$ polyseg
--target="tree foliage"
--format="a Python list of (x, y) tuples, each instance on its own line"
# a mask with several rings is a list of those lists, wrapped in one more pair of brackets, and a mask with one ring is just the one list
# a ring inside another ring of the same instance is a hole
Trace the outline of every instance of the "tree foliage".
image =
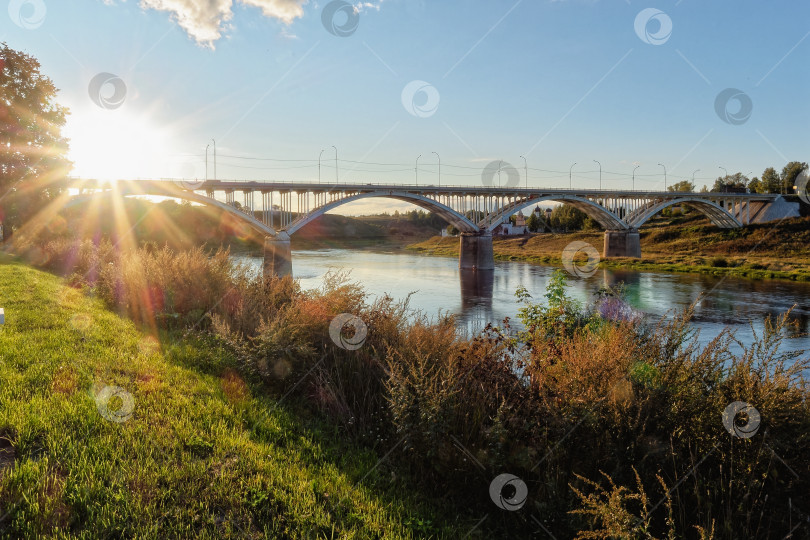
[(688, 180), (683, 180), (667, 187), (668, 191), (673, 192), (693, 192), (695, 189), (695, 184)]
[(765, 193), (763, 190), (763, 183), (759, 178), (755, 177), (749, 181), (748, 188), (751, 193)]
[(550, 224), (553, 229), (567, 231), (581, 230), (584, 226), (587, 215), (583, 212), (569, 205), (561, 205), (553, 208), (550, 219)]
[(712, 188), (711, 192), (724, 192), (727, 188), (742, 189), (747, 188), (749, 179), (741, 173), (737, 172), (735, 174), (717, 178)]
[(772, 167), (768, 167), (763, 171), (760, 188), (762, 193), (779, 193), (781, 181), (778, 172)]
[(796, 182), (796, 179), (800, 173), (808, 168), (808, 164), (806, 162), (792, 161), (783, 167), (781, 175), (781, 181), (784, 193), (794, 193), (794, 186)]
[(543, 225), (538, 216), (532, 211), (526, 221), (526, 225), (531, 232), (537, 232)]
[(5, 42), (0, 45), (0, 223), (4, 224), (6, 234), (17, 228), (44, 205), (55, 194), (54, 183), (68, 173), (71, 163), (67, 160), (68, 142), (61, 131), (65, 123), (68, 110), (54, 101), (58, 90), (50, 79), (40, 72), (40, 64), (34, 57), (10, 48)]

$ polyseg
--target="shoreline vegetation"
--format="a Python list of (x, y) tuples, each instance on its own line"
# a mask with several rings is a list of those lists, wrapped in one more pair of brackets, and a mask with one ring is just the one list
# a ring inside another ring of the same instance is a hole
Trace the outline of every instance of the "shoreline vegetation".
[[(93, 529), (119, 535), (250, 537), (475, 538), (526, 537), (545, 528), (564, 538), (783, 538), (792, 525), (810, 516), (803, 497), (810, 489), (810, 392), (803, 374), (809, 363), (797, 353), (778, 351), (789, 316), (767, 321), (764, 334), (735, 356), (733, 334), (725, 331), (706, 347), (697, 345), (687, 309), (652, 327), (638, 318), (618, 291), (604, 290), (587, 306), (568, 298), (565, 274), (557, 271), (541, 299), (516, 290), (523, 333), (489, 327), (473, 338), (458, 336), (452, 317), (435, 321), (409, 316), (407, 304), (388, 297), (372, 300), (343, 274), (331, 274), (318, 290), (302, 290), (295, 280), (255, 277), (223, 251), (116, 248), (108, 241), (58, 241), (17, 247), (20, 257), (63, 278), (5, 259), (0, 267), (7, 324), (0, 331), (0, 441), (4, 456), (0, 482), (3, 533), (18, 537), (82, 535)], [(127, 400), (98, 406), (117, 387), (131, 395), (135, 413), (126, 415)], [(749, 404), (758, 413), (728, 414), (738, 402)]]
[(236, 352), (212, 333), (194, 330), (196, 311), (180, 325), (154, 305), (139, 313), (155, 324), (133, 324), (124, 314), (110, 311), (100, 288), (91, 290), (69, 285), (64, 279), (31, 267), (0, 251), (0, 302), (7, 315), (0, 335), (0, 538), (292, 538), (421, 538), (428, 529), (437, 538), (458, 538), (468, 530), (437, 513), (441, 500), (418, 494), (412, 485), (393, 489), (373, 471), (380, 458), (371, 447), (348, 440), (340, 427), (302, 405), (300, 399), (283, 399), (270, 393), (265, 382), (243, 364)]
[[(743, 229), (724, 230), (709, 226), (677, 223), (641, 230), (642, 259), (619, 258), (604, 259), (598, 264), (607, 268), (707, 274), (717, 276), (730, 276), (751, 279), (779, 279), (797, 281), (810, 281), (810, 218), (792, 218), (779, 223), (769, 223), (753, 225)], [(582, 231), (561, 234), (549, 233), (493, 238), (493, 249), (496, 261), (519, 261), (562, 266), (561, 255), (566, 245), (574, 241), (584, 241), (594, 246), (601, 255), (603, 251), (603, 233), (599, 231)], [(457, 237), (435, 237), (409, 245), (407, 249), (427, 255), (458, 257), (459, 241)]]

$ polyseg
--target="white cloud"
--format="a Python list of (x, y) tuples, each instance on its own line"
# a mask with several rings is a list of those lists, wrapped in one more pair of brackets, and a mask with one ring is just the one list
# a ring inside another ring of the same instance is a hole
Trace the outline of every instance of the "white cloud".
[(384, 0), (378, 0), (376, 3), (367, 1), (356, 2), (354, 5), (355, 11), (359, 13), (364, 11), (373, 9), (374, 10), (379, 11), (382, 4)]
[[(201, 45), (213, 48), (215, 42), (221, 38), (230, 28), (229, 22), (233, 17), (233, 9), (234, 3), (259, 8), (265, 17), (277, 19), (287, 24), (303, 15), (303, 7), (309, 0), (140, 0), (140, 8), (145, 9), (152, 9), (170, 13), (173, 20)], [(115, 0), (102, 0), (107, 4), (112, 4)]]

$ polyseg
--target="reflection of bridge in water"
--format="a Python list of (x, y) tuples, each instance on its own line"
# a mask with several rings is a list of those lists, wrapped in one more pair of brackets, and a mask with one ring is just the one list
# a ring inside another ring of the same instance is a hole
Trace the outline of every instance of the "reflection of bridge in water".
[(467, 336), (475, 336), (490, 323), (495, 324), (499, 321), (494, 321), (493, 300), (494, 277), (493, 272), (461, 272), (460, 276), (462, 313), (466, 313), (463, 319), (458, 321), (457, 325), (461, 333)]
[[(409, 202), (442, 217), (461, 232), (459, 266), (463, 270), (493, 270), (492, 232), (512, 215), (525, 208), (544, 202), (554, 202), (571, 205), (587, 214), (605, 229), (604, 257), (642, 257), (638, 229), (659, 211), (674, 205), (687, 205), (704, 214), (719, 228), (735, 228), (762, 219), (770, 205), (782, 198), (772, 194), (653, 192), (614, 190), (560, 189), (503, 187), (433, 186), (378, 184), (326, 184), (307, 182), (199, 181), (145, 180), (102, 183), (92, 180), (68, 179), (63, 186), (79, 190), (78, 198), (92, 197), (99, 193), (111, 193), (123, 196), (149, 195), (171, 197), (216, 207), (237, 216), (265, 238), (264, 261), (265, 274), (288, 275), (292, 270), (290, 236), (323, 214), (348, 203), (371, 198), (384, 198)], [(237, 193), (241, 193), (241, 202), (237, 200)]]

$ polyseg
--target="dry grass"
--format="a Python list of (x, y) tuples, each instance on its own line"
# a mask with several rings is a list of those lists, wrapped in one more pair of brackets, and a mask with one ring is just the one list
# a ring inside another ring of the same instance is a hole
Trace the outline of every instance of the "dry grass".
[[(607, 266), (655, 269), (670, 271), (737, 275), (753, 278), (773, 278), (810, 280), (810, 218), (795, 218), (776, 223), (755, 224), (741, 229), (724, 230), (711, 226), (706, 220), (693, 217), (686, 217), (669, 220), (661, 217), (654, 220), (641, 230), (642, 260), (616, 259), (603, 262)], [(602, 231), (582, 231), (563, 234), (548, 233), (517, 237), (495, 237), (493, 244), (496, 259), (517, 260), (560, 265), (563, 249), (572, 241), (583, 241), (593, 245), (602, 256), (604, 240)], [(439, 256), (458, 256), (458, 239), (436, 237), (408, 247), (416, 251)]]
[[(209, 257), (199, 251), (176, 255), (164, 250), (107, 255), (102, 246), (96, 254), (85, 246), (75, 251), (76, 268), (92, 268), (96, 260), (110, 266), (84, 282), (112, 306), (153, 325), (177, 324), (209, 330), (238, 357), (244, 374), (260, 376), (268, 392), (294, 396), (303, 407), (327, 418), (348, 438), (373, 448), (383, 458), (372, 476), (372, 483), (407, 482), (430, 494), (442, 496), (455, 511), (468, 518), (494, 513), (487, 486), (495, 476), (507, 470), (525, 481), (531, 494), (524, 510), (492, 519), (481, 529), (487, 536), (527, 535), (536, 528), (528, 516), (538, 514), (558, 537), (694, 538), (783, 538), (795, 521), (810, 515), (806, 495), (810, 490), (810, 410), (807, 382), (802, 376), (809, 363), (777, 350), (789, 318), (773, 321), (755, 343), (738, 355), (732, 354), (733, 336), (725, 333), (703, 348), (698, 347), (689, 327), (690, 310), (652, 327), (638, 321), (612, 321), (567, 301), (561, 276), (550, 291), (549, 304), (535, 305), (522, 342), (492, 327), (470, 340), (457, 336), (452, 319), (429, 321), (410, 315), (406, 303), (384, 298), (370, 305), (361, 289), (339, 274), (332, 275), (320, 290), (304, 291), (292, 280), (250, 278), (221, 252)], [(751, 439), (732, 437), (723, 427), (722, 412), (733, 401), (751, 402), (761, 414), (764, 425)], [(353, 313), (368, 326), (368, 337), (359, 351), (342, 350), (329, 338), (329, 323), (339, 313)], [(69, 260), (61, 251), (46, 248), (52, 261)], [(671, 496), (671, 513), (654, 504)], [(161, 317), (169, 305), (178, 318)]]

